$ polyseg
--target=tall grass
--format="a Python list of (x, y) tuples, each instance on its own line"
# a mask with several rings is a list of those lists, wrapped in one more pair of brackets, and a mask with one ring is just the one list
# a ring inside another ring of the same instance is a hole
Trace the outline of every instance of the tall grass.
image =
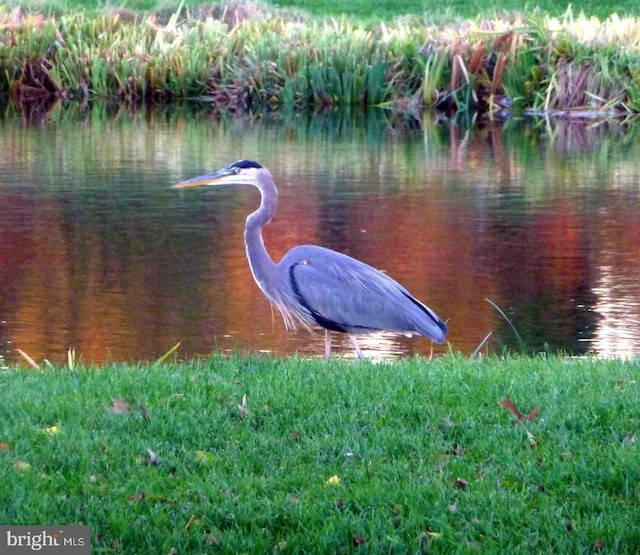
[(132, 103), (147, 101), (165, 102), (195, 98), (213, 103), (216, 107), (233, 109), (318, 108), (338, 106), (385, 106), (417, 110), (434, 106), (447, 111), (478, 110), (492, 114), (509, 109), (591, 114), (622, 115), (637, 112), (640, 100), (637, 78), (640, 66), (640, 22), (632, 18), (621, 19), (614, 16), (605, 21), (573, 16), (570, 12), (557, 19), (535, 15), (529, 18), (495, 19), (441, 27), (428, 26), (416, 18), (406, 18), (395, 23), (364, 27), (345, 20), (304, 19), (298, 14), (271, 10), (252, 4), (236, 4), (192, 12), (183, 8), (163, 18), (155, 14), (133, 16), (122, 11), (110, 11), (94, 18), (79, 14), (52, 17), (4, 14), (5, 23), (0, 29), (0, 92), (9, 92), (18, 104), (46, 96), (85, 101), (94, 98), (111, 98)]

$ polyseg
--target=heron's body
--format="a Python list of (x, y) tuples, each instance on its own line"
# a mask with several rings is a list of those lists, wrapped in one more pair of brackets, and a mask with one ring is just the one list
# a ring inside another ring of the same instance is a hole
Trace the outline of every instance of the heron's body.
[(244, 237), (247, 256), (254, 279), (264, 294), (281, 311), (287, 329), (295, 329), (297, 322), (308, 328), (316, 324), (326, 329), (325, 353), (328, 358), (331, 350), (330, 331), (348, 333), (359, 357), (362, 357), (355, 335), (383, 331), (422, 335), (438, 343), (444, 342), (448, 328), (433, 311), (416, 299), (401, 285), (386, 275), (370, 266), (351, 257), (326, 248), (310, 245), (297, 246), (287, 252), (280, 262), (274, 263), (268, 254), (263, 242), (262, 229), (275, 214), (277, 203), (277, 190), (270, 172), (255, 162), (242, 160), (214, 173), (187, 180), (175, 186), (180, 188), (203, 185), (253, 185), (261, 191), (261, 206), (247, 218)]

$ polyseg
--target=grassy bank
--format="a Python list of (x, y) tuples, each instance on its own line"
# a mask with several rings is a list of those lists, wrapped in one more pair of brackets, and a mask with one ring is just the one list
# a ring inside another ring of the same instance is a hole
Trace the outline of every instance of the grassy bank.
[(313, 19), (300, 12), (279, 11), (260, 4), (231, 4), (177, 9), (173, 12), (143, 14), (115, 9), (98, 16), (79, 13), (52, 17), (24, 12), (0, 12), (0, 92), (9, 94), (19, 106), (56, 99), (85, 103), (94, 98), (108, 98), (134, 105), (141, 102), (170, 102), (192, 99), (208, 102), (218, 110), (321, 109), (339, 106), (383, 106), (404, 111), (435, 107), (446, 112), (478, 111), (492, 116), (516, 110), (586, 116), (623, 116), (640, 112), (640, 33), (640, 20), (614, 16), (601, 20), (566, 13), (558, 18), (537, 14), (432, 25), (417, 17), (406, 17), (391, 22), (364, 25), (345, 19)]
[[(11, 369), (0, 373), (1, 402), (0, 407), (0, 522), (16, 524), (91, 524), (94, 552), (127, 553), (295, 552), (494, 553), (637, 553), (640, 548), (638, 443), (640, 391), (637, 363), (545, 358), (471, 361), (451, 354), (435, 361), (408, 360), (393, 364), (226, 358), (154, 366), (31, 370)], [(525, 416), (521, 420), (499, 403), (509, 397)]]
[[(619, 0), (614, 3), (606, 3), (583, 0), (558, 2), (553, 0), (539, 0), (534, 4), (520, 0), (501, 0), (490, 5), (480, 5), (472, 0), (462, 0), (444, 5), (439, 0), (405, 0), (401, 3), (394, 0), (381, 0), (374, 2), (363, 0), (264, 0), (263, 4), (272, 8), (296, 9), (323, 18), (338, 18), (345, 16), (364, 22), (393, 21), (399, 17), (410, 16), (423, 17), (432, 22), (444, 23), (480, 17), (493, 17), (500, 14), (537, 11), (555, 17), (561, 16), (570, 5), (576, 14), (584, 13), (588, 17), (607, 18), (614, 13), (632, 15), (639, 15), (638, 4), (632, 0)], [(6, 0), (2, 3), (9, 9), (20, 8), (35, 12), (60, 14), (81, 11), (92, 13), (99, 12), (107, 6), (121, 5), (132, 11), (141, 12), (174, 12), (181, 6), (193, 10), (205, 4), (210, 5), (218, 2), (205, 3), (200, 0), (129, 0), (120, 3), (106, 2), (97, 3), (92, 0)], [(227, 4), (240, 4), (243, 0), (228, 0)]]

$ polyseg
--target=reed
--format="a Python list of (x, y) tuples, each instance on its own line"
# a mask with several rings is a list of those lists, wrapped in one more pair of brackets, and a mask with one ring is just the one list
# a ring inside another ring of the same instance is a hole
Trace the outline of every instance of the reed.
[(316, 109), (339, 106), (378, 106), (417, 110), (434, 107), (451, 112), (478, 111), (494, 116), (506, 110), (516, 110), (585, 115), (625, 116), (640, 111), (640, 88), (637, 84), (640, 65), (640, 21), (614, 16), (605, 21), (574, 16), (569, 10), (561, 19), (539, 16), (472, 21), (446, 27), (430, 27), (417, 18), (405, 18), (392, 24), (357, 25), (345, 18), (329, 20), (304, 18), (295, 13), (267, 9), (256, 4), (232, 4), (192, 11), (179, 8), (165, 18), (158, 14), (132, 15), (121, 10), (90, 17), (80, 12), (49, 17), (18, 12), (0, 13), (0, 93), (8, 93), (18, 105), (51, 96), (84, 102), (98, 97), (133, 103), (196, 99), (208, 101), (218, 109), (249, 110), (280, 109)]

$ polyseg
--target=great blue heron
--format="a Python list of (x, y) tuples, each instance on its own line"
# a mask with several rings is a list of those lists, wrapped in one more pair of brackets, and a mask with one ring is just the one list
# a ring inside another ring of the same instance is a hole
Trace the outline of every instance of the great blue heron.
[(227, 185), (252, 185), (259, 189), (262, 198), (259, 209), (247, 216), (244, 235), (247, 258), (255, 281), (265, 295), (281, 312), (287, 329), (295, 330), (298, 322), (309, 330), (315, 323), (325, 329), (325, 357), (331, 358), (331, 331), (347, 333), (359, 358), (364, 358), (355, 335), (381, 331), (390, 331), (410, 335), (415, 334), (424, 336), (438, 343), (443, 343), (448, 331), (446, 325), (432, 310), (412, 296), (404, 287), (383, 273), (366, 264), (348, 256), (323, 247), (308, 245), (297, 246), (288, 251), (279, 263), (274, 263), (263, 244), (262, 229), (274, 216), (277, 206), (277, 190), (271, 173), (255, 161), (239, 160), (218, 171), (178, 183), (174, 188)]

